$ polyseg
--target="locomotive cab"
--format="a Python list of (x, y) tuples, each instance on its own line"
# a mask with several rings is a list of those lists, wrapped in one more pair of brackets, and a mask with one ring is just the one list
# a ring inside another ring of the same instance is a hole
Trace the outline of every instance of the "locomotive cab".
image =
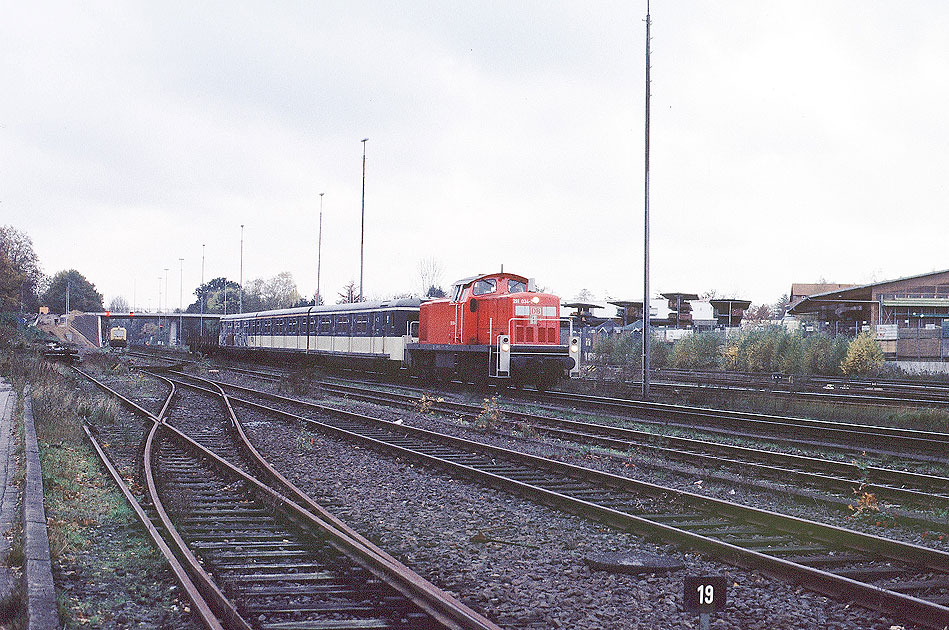
[(531, 383), (542, 389), (551, 386), (568, 371), (576, 371), (577, 358), (562, 338), (558, 296), (537, 292), (532, 280), (511, 273), (496, 273), (463, 279), (454, 284), (449, 298), (425, 302), (420, 306), (419, 339), (407, 360), (423, 372), (434, 372), (435, 377), (458, 373), (468, 380), (480, 381), (489, 378), (510, 379), (516, 384)]

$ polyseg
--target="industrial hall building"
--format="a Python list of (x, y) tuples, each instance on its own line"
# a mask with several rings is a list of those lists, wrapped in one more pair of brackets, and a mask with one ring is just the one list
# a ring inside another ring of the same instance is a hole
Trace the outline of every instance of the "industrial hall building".
[(887, 359), (898, 362), (911, 369), (932, 369), (946, 371), (949, 360), (949, 270), (945, 270), (864, 285), (793, 285), (789, 313), (819, 330), (831, 333), (854, 334), (867, 330), (873, 331)]

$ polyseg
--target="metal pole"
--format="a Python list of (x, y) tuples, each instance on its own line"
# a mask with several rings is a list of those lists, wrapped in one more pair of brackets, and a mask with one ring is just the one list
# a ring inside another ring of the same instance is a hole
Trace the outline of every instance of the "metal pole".
[(241, 313), (243, 312), (242, 307), (242, 282), (243, 260), (243, 242), (244, 224), (241, 224), (241, 230), (240, 253), (240, 263), (239, 286), (239, 308), (238, 312)]
[(364, 258), (364, 237), (365, 215), (365, 182), (366, 160), (366, 143), (369, 138), (365, 138), (361, 141), (363, 144), (362, 179), (362, 202), (361, 225), (360, 258), (360, 286), (359, 301), (363, 302), (363, 280)]
[(319, 221), (318, 244), (318, 259), (317, 282), (316, 299), (315, 297), (316, 306), (319, 306), (320, 298), (321, 298), (320, 291), (321, 258), (321, 245), (322, 225), (323, 203), (323, 197), (325, 193), (320, 193), (320, 206)]
[(180, 340), (182, 336), (183, 318), (182, 311), (183, 313), (183, 258), (179, 258), (180, 269), (179, 284), (179, 325), (177, 338), (178, 344), (176, 345), (181, 345)]
[(199, 336), (203, 337), (203, 318), (205, 298), (206, 292), (204, 284), (205, 249), (205, 244), (202, 244), (202, 254), (201, 277), (200, 315), (199, 322)]
[(650, 366), (650, 305), (649, 268), (649, 158), (650, 136), (650, 28), (651, 20), (650, 15), (649, 0), (647, 0), (646, 32), (645, 103), (645, 160), (644, 183), (644, 302), (643, 325), (643, 359), (642, 396), (645, 401), (650, 398), (649, 374)]
[[(165, 274), (165, 288), (164, 292), (165, 300), (165, 308), (167, 311), (169, 307), (168, 304), (169, 300), (168, 295), (168, 274), (169, 268), (164, 268)], [(167, 316), (165, 323), (169, 324)], [(170, 330), (169, 332), (169, 346), (170, 344)]]

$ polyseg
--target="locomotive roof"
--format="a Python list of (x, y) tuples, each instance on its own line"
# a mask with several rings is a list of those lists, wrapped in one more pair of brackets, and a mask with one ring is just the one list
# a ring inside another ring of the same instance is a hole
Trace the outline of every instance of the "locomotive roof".
[(371, 302), (363, 302), (316, 306), (312, 307), (308, 306), (228, 315), (221, 319), (225, 320), (278, 316), (286, 316), (312, 314), (367, 311), (388, 308), (417, 310), (421, 302), (419, 298), (399, 298), (399, 299)]
[(507, 272), (494, 272), (496, 273), (480, 274), (455, 281), (452, 286), (462, 285), (465, 286), (479, 279), (491, 277), (502, 277), (513, 278), (521, 281), (526, 284), (529, 279), (520, 275)]

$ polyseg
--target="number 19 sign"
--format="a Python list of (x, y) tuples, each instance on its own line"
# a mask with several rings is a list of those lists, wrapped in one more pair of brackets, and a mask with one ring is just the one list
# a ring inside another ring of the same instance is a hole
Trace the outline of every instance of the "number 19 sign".
[(684, 606), (687, 611), (703, 613), (719, 612), (724, 609), (726, 601), (726, 578), (721, 576), (707, 576), (705, 577), (686, 577), (684, 585)]

